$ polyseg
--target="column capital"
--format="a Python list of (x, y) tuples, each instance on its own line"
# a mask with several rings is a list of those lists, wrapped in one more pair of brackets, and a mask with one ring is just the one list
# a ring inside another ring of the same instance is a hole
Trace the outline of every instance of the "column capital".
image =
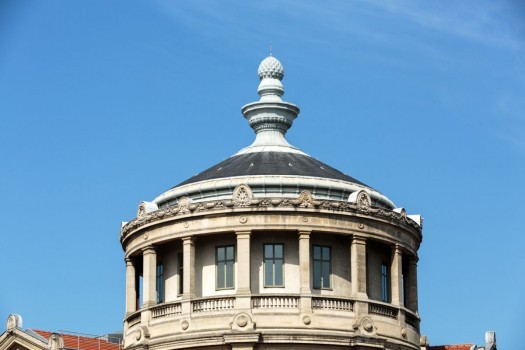
[(154, 246), (153, 245), (149, 245), (145, 247), (142, 250), (143, 255), (152, 254), (156, 254), (156, 250)]
[(402, 254), (401, 245), (396, 243), (396, 244), (391, 245), (391, 249), (392, 253), (397, 254)]
[(365, 237), (354, 235), (352, 237), (352, 243), (355, 244), (366, 244), (367, 240), (367, 238)]
[(299, 239), (306, 239), (310, 237), (312, 231), (310, 230), (300, 230), (298, 231)]
[(186, 237), (182, 237), (181, 239), (184, 245), (185, 244), (189, 244), (194, 245), (195, 243), (195, 237), (193, 236), (184, 236)]
[(124, 259), (126, 266), (134, 266), (134, 263), (132, 258), (128, 256), (129, 257), (125, 257)]
[(251, 235), (252, 231), (250, 230), (238, 230), (240, 231), (235, 231), (237, 238), (249, 238)]
[(417, 264), (419, 260), (420, 259), (416, 256), (408, 256), (408, 263), (411, 264), (417, 265)]

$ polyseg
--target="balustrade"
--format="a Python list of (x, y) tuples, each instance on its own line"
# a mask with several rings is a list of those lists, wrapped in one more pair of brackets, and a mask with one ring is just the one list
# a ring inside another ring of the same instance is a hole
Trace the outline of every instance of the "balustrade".
[(202, 312), (221, 311), (225, 310), (234, 309), (235, 305), (235, 297), (223, 297), (219, 298), (209, 298), (196, 300), (192, 301), (192, 309), (194, 313)]
[(299, 302), (300, 298), (297, 296), (278, 296), (272, 295), (274, 296), (260, 296), (252, 297), (252, 307), (255, 309), (259, 308), (260, 309), (284, 309), (284, 308), (288, 309), (292, 308), (295, 309), (299, 308)]
[(152, 308), (151, 309), (151, 314), (152, 319), (157, 319), (167, 317), (173, 315), (181, 314), (181, 303), (179, 302), (175, 302), (177, 303), (163, 304), (159, 305)]
[(389, 306), (382, 304), (373, 303), (369, 302), (368, 308), (369, 314), (373, 314), (391, 318), (396, 319), (397, 319), (398, 314), (399, 310), (397, 308)]
[(405, 322), (419, 332), (419, 318), (414, 314), (407, 310), (405, 312)]
[(131, 327), (141, 322), (141, 312), (139, 311), (131, 315), (127, 318), (128, 327)]
[(332, 310), (349, 311), (353, 311), (353, 301), (348, 299), (331, 298), (319, 297), (312, 297), (312, 309), (323, 309)]

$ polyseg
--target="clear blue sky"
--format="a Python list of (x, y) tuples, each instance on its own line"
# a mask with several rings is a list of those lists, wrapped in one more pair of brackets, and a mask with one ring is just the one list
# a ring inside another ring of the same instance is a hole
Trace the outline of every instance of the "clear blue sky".
[(516, 349), (523, 344), (525, 300), (525, 232), (523, 221), (525, 214), (525, 4), (520, 1), (492, 1), (486, 0), (417, 2), (393, 1), (231, 1), (46, 1), (6, 0), (0, 2), (0, 185), (1, 251), (0, 319), (17, 312), (23, 316), (26, 327), (100, 334), (123, 328), (125, 269), (119, 238), (119, 222), (132, 219), (141, 200), (151, 200), (165, 190), (229, 156), (252, 141), (253, 133), (240, 113), (240, 106), (257, 99), (257, 65), (268, 53), (271, 40), (275, 56), (285, 65), (285, 100), (298, 104), (302, 111), (288, 135), (289, 141), (313, 156), (382, 191), (400, 207), (425, 216), (424, 239), (420, 252), (419, 285), (422, 332), (434, 343), (483, 343), (485, 330), (496, 330), (500, 348)]

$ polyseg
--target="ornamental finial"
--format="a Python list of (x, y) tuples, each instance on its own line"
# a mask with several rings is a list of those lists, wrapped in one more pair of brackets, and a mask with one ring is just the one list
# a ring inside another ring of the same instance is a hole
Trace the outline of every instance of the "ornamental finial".
[(260, 81), (258, 88), (258, 93), (260, 97), (259, 101), (248, 104), (242, 107), (242, 112), (245, 117), (256, 134), (256, 139), (252, 145), (240, 151), (238, 154), (273, 150), (287, 152), (304, 153), (289, 144), (285, 138), (285, 134), (299, 113), (299, 108), (295, 105), (284, 101), (280, 98), (284, 93), (284, 88), (281, 81), (284, 76), (284, 69), (281, 63), (270, 52), (270, 56), (264, 59), (260, 64), (258, 70), (258, 74)]

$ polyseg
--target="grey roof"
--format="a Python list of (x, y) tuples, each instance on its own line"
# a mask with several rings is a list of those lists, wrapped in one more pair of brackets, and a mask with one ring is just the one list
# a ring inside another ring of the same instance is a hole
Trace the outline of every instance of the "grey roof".
[(232, 156), (224, 161), (219, 163), (175, 186), (173, 188), (202, 181), (223, 178), (241, 176), (268, 175), (292, 175), (312, 177), (332, 179), (348, 182), (370, 187), (360, 181), (353, 178), (328, 165), (309, 156), (297, 153), (277, 152), (256, 152)]

